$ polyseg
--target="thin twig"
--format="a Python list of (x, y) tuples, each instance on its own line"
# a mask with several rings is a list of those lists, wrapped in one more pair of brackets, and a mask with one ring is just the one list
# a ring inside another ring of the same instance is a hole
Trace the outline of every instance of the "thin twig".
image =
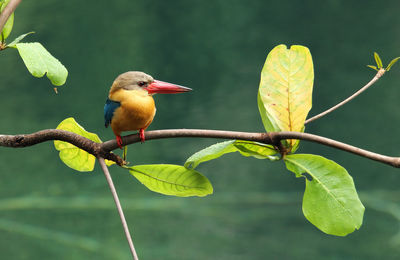
[(4, 26), (10, 16), (15, 10), (22, 0), (10, 0), (10, 1), (7, 5), (3, 10), (0, 15), (0, 32), (2, 32)]
[(306, 120), (305, 123), (306, 124), (320, 118), (333, 111), (344, 105), (353, 99), (366, 90), (371, 86), (385, 73), (385, 69), (381, 68), (370, 82), (367, 83), (367, 84), (352, 95), (346, 99), (334, 106), (321, 113)]
[(134, 260), (138, 260), (138, 257), (136, 252), (134, 246), (129, 230), (123, 211), (120, 203), (119, 198), (114, 185), (110, 174), (108, 168), (105, 163), (104, 158), (98, 156), (98, 160), (103, 171), (114, 199), (122, 224), (130, 249), (132, 256)]

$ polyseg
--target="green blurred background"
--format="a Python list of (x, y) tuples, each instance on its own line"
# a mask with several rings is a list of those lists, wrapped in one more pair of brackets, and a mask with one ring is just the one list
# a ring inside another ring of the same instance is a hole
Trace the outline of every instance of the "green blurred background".
[[(98, 133), (104, 141), (114, 138), (112, 131), (103, 126), (103, 106), (111, 83), (118, 74), (130, 70), (145, 71), (158, 79), (191, 87), (195, 91), (181, 95), (156, 95), (158, 114), (149, 129), (186, 128), (219, 129), (243, 131), (263, 131), (256, 100), (260, 72), (268, 52), (278, 44), (299, 44), (307, 46), (313, 55), (315, 74), (312, 116), (342, 100), (370, 80), (375, 73), (364, 65), (374, 63), (372, 53), (377, 50), (386, 64), (393, 58), (400, 55), (400, 2), (395, 0), (379, 1), (351, 1), (339, 0), (317, 1), (195, 1), (179, 0), (57, 1), (22, 1), (17, 10), (13, 32), (9, 39), (32, 30), (36, 32), (24, 41), (39, 41), (69, 69), (69, 79), (56, 95), (47, 79), (32, 78), (14, 49), (9, 49), (0, 53), (1, 134), (29, 133), (43, 129), (56, 127), (61, 120), (72, 116), (89, 131)], [(400, 174), (397, 169), (340, 151), (303, 141), (299, 152), (320, 154), (341, 164), (352, 175), (366, 209), (363, 227), (347, 237), (334, 237), (322, 233), (304, 218), (301, 209), (304, 180), (295, 178), (280, 162), (274, 163), (233, 154), (202, 165), (198, 169), (210, 179), (214, 186), (214, 194), (204, 198), (173, 198), (150, 192), (126, 171), (113, 165), (111, 171), (120, 196), (139, 256), (143, 259), (400, 259), (400, 189)], [(60, 161), (52, 143), (48, 142), (25, 149), (0, 148), (0, 259), (129, 259), (129, 251), (112, 198), (103, 175), (98, 166), (93, 173), (78, 173), (67, 167)], [(324, 136), (389, 155), (399, 155), (397, 133), (400, 126), (400, 112), (398, 101), (400, 94), (400, 63), (367, 92), (341, 109), (307, 126), (307, 132)], [(181, 164), (193, 153), (218, 140), (188, 139), (156, 140), (129, 146), (129, 161), (134, 164), (163, 163)]]

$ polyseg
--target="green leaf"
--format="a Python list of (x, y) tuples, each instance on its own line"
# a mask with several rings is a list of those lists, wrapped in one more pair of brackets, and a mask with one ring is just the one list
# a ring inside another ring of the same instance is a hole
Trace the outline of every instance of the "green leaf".
[(374, 52), (374, 58), (376, 62), (378, 69), (381, 69), (383, 67), (381, 59), (379, 55), (377, 54), (379, 53)]
[[(62, 161), (68, 166), (73, 169), (78, 171), (85, 172), (93, 171), (95, 163), (96, 158), (92, 155), (85, 151), (67, 142), (55, 140), (54, 143), (56, 150), (60, 151), (59, 156)], [(96, 134), (88, 132), (81, 126), (76, 122), (74, 118), (70, 117), (62, 121), (56, 128), (72, 132), (87, 138), (97, 143), (101, 143), (102, 142)], [(109, 166), (115, 163), (106, 159), (106, 164)]]
[(135, 177), (144, 185), (149, 189), (155, 192), (167, 195), (179, 196), (180, 197), (197, 196), (202, 197), (213, 193), (213, 187), (207, 178), (200, 173), (194, 170), (188, 169), (182, 166), (165, 164), (158, 164), (154, 165), (140, 165), (129, 167), (127, 167), (132, 175)]
[[(301, 132), (304, 128), (304, 123), (312, 104), (312, 94), (314, 75), (313, 64), (311, 55), (308, 49), (304, 46), (294, 45), (289, 49), (284, 45), (277, 45), (268, 55), (261, 73), (261, 77), (258, 95), (258, 105), (260, 113), (266, 132), (291, 131)], [(297, 140), (288, 140), (286, 144), (289, 148), (296, 146)]]
[(206, 148), (194, 154), (188, 158), (184, 165), (186, 168), (195, 169), (200, 163), (218, 158), (223, 155), (227, 153), (240, 152), (241, 155), (246, 156), (252, 156), (259, 159), (265, 159), (276, 160), (280, 158), (272, 155), (277, 154), (277, 151), (273, 147), (273, 146), (255, 142), (239, 140), (232, 140), (228, 141), (217, 143)]
[(1, 31), (1, 35), (0, 39), (2, 43), (3, 42), (7, 39), (11, 32), (13, 27), (14, 17), (14, 13), (12, 13), (4, 26), (2, 32)]
[(272, 145), (269, 145), (252, 141), (236, 140), (233, 145), (236, 147), (241, 155), (248, 157), (250, 156), (259, 159), (265, 159), (276, 160), (280, 158), (276, 156), (272, 156), (278, 153), (278, 151), (276, 151)]
[(27, 68), (32, 75), (36, 77), (43, 77), (47, 72), (47, 76), (53, 85), (60, 86), (64, 84), (68, 75), (67, 69), (55, 58), (38, 42), (32, 43), (18, 43), (15, 45)]
[(394, 64), (400, 59), (400, 57), (396, 57), (398, 58), (393, 59), (389, 64), (385, 70), (388, 71), (389, 71)]
[(367, 67), (371, 68), (377, 71), (378, 71), (377, 67), (372, 65), (367, 65)]
[(29, 32), (21, 35), (16, 38), (10, 43), (6, 46), (16, 48), (16, 44), (18, 43), (28, 35), (35, 33), (36, 32), (31, 31), (33, 32)]
[[(1, 30), (0, 41), (3, 42), (7, 39), (7, 38), (11, 32), (13, 27), (14, 17), (14, 13), (12, 13), (5, 24), (2, 31)], [(9, 1), (10, 0), (6, 0), (1, 3), (0, 12), (4, 11), (3, 10), (7, 5)]]
[(332, 161), (320, 156), (309, 154), (296, 154), (294, 155), (287, 155), (284, 160), (288, 169), (296, 174), (297, 177), (306, 177), (306, 186), (303, 201), (303, 213), (308, 220), (322, 231), (328, 234), (340, 236), (344, 236), (361, 227), (363, 218), (364, 207), (359, 198), (354, 185), (353, 179), (343, 167)]

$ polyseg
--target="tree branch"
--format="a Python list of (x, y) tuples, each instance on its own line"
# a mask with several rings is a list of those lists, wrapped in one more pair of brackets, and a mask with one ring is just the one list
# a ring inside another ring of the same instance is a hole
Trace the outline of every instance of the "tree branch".
[(30, 146), (38, 144), (44, 142), (48, 141), (57, 140), (64, 141), (72, 144), (80, 148), (97, 157), (102, 157), (106, 159), (111, 160), (115, 162), (120, 166), (125, 164), (122, 158), (115, 154), (104, 150), (99, 143), (96, 143), (86, 138), (74, 133), (68, 131), (56, 129), (45, 129), (32, 134), (14, 135), (0, 135), (0, 146), (6, 147), (21, 148)]
[(349, 102), (360, 94), (366, 90), (371, 86), (382, 76), (383, 76), (386, 71), (384, 70), (386, 69), (381, 68), (370, 82), (367, 83), (367, 84), (352, 95), (336, 105), (328, 109), (321, 113), (306, 120), (305, 123), (306, 124), (320, 118), (344, 105)]
[(138, 258), (129, 230), (123, 211), (121, 204), (110, 174), (107, 166), (103, 158), (98, 156), (98, 160), (101, 167), (103, 171), (110, 189), (114, 199), (122, 224), (130, 249), (132, 256), (134, 260), (138, 260)]
[(7, 5), (3, 10), (0, 15), (0, 32), (2, 32), (4, 26), (10, 16), (15, 10), (22, 0), (10, 0), (10, 1)]
[[(259, 133), (228, 131), (193, 129), (169, 129), (167, 130), (157, 130), (145, 132), (146, 140), (148, 141), (156, 139), (186, 137), (208, 138), (231, 139), (236, 139), (241, 140), (254, 141), (267, 144), (276, 145), (282, 140), (289, 139), (296, 139), (314, 142), (352, 153), (366, 158), (390, 165), (400, 169), (400, 157), (392, 157), (372, 152), (347, 144), (320, 136), (306, 133), (294, 132), (281, 132)], [(114, 140), (107, 141), (101, 144), (92, 141), (79, 135), (67, 131), (54, 129), (49, 129), (40, 131), (35, 133), (23, 135), (0, 135), (0, 146), (9, 147), (22, 147), (31, 146), (43, 142), (51, 140), (59, 140), (68, 142), (92, 154), (97, 157), (101, 157), (110, 160), (114, 161), (119, 165), (126, 163), (118, 156), (110, 151), (118, 148), (116, 141)], [(140, 142), (139, 134), (134, 134), (123, 137), (123, 144), (127, 145)]]
[[(392, 157), (372, 152), (347, 144), (324, 137), (306, 133), (285, 131), (285, 132), (258, 133), (214, 130), (188, 129), (171, 129), (169, 130), (154, 130), (145, 132), (145, 136), (147, 141), (155, 139), (186, 137), (214, 138), (229, 139), (236, 139), (241, 140), (254, 141), (266, 144), (277, 145), (281, 140), (290, 139), (296, 139), (314, 142), (348, 152), (373, 160), (390, 165), (397, 168), (400, 168), (400, 157)], [(140, 138), (137, 134), (134, 134), (123, 137), (123, 143), (126, 145), (140, 142)], [(101, 147), (105, 150), (113, 150), (118, 147), (115, 140), (111, 140), (103, 143)]]

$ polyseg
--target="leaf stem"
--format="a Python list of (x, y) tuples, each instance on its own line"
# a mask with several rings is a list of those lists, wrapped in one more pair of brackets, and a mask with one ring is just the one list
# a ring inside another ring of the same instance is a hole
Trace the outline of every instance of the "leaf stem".
[(383, 76), (386, 71), (385, 69), (381, 68), (379, 70), (372, 80), (369, 82), (367, 84), (352, 95), (346, 99), (334, 106), (317, 115), (314, 116), (306, 120), (305, 123), (306, 124), (313, 121), (318, 119), (335, 110), (344, 105), (353, 99), (366, 90), (371, 86), (382, 76)]
[(98, 156), (98, 160), (101, 167), (103, 171), (114, 199), (122, 224), (130, 249), (132, 256), (134, 260), (138, 260), (138, 257), (136, 252), (134, 246), (129, 230), (119, 199), (119, 198), (114, 185), (110, 174), (108, 168), (105, 163), (104, 158)]

